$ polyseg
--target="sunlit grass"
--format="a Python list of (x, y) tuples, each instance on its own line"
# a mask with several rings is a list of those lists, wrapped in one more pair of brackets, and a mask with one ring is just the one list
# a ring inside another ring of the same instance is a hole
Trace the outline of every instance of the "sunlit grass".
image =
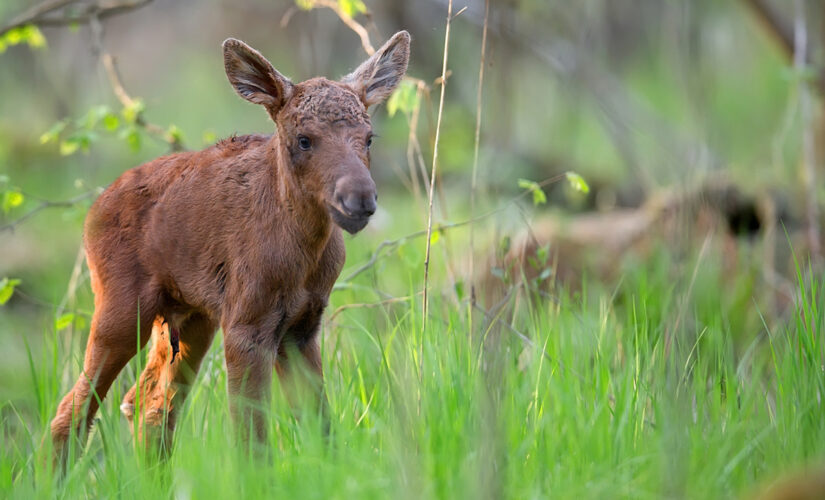
[[(231, 437), (220, 338), (216, 341), (177, 425), (173, 456), (162, 463), (133, 450), (129, 428), (117, 409), (124, 390), (135, 379), (136, 360), (107, 398), (88, 446), (61, 483), (51, 472), (41, 442), (59, 399), (79, 365), (80, 348), (64, 353), (54, 333), (41, 333), (44, 350), (30, 355), (30, 397), (3, 403), (3, 445), (0, 455), (0, 489), (5, 497), (159, 497), (202, 498), (291, 496), (301, 498), (426, 497), (505, 498), (545, 497), (710, 498), (737, 496), (802, 463), (816, 463), (825, 453), (825, 424), (821, 400), (825, 385), (820, 281), (799, 288), (803, 298), (787, 325), (743, 340), (741, 332), (732, 332), (719, 301), (725, 290), (703, 283), (704, 300), (691, 299), (685, 307), (682, 292), (653, 267), (631, 273), (617, 293), (560, 294), (558, 300), (526, 299), (508, 327), (475, 318), (472, 333), (468, 309), (434, 295), (427, 331), (421, 332), (420, 295), (379, 308), (343, 310), (323, 332), (326, 387), (330, 403), (330, 434), (324, 435), (322, 421), (311, 413), (298, 420), (277, 390), (270, 406), (268, 453), (251, 453)], [(354, 302), (365, 293), (361, 289), (336, 292), (333, 305)]]

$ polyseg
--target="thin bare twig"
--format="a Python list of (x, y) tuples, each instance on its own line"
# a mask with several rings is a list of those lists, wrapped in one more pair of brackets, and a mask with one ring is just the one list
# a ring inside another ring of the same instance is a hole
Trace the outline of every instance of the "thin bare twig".
[[(117, 70), (114, 57), (105, 49), (103, 27), (98, 17), (94, 16), (88, 19), (95, 51), (99, 56), (114, 94), (123, 107), (134, 109), (137, 103), (135, 99), (129, 95), (124, 86)], [(170, 145), (171, 151), (181, 151), (185, 149), (179, 135), (168, 134), (163, 127), (147, 121), (140, 111), (135, 118), (135, 124), (143, 129), (147, 133)]]
[[(414, 107), (407, 117), (409, 131), (407, 145), (406, 153), (410, 177), (411, 177), (413, 195), (416, 201), (420, 201), (420, 176), (416, 169), (419, 165), (424, 166), (423, 157), (417, 135), (418, 124), (421, 106)], [(422, 80), (416, 86), (416, 102), (421, 102), (422, 92), (427, 88)], [(426, 167), (422, 171), (426, 173)], [(422, 176), (426, 180), (426, 175)]]
[(0, 28), (0, 36), (15, 28), (31, 24), (35, 24), (47, 14), (57, 10), (61, 9), (67, 5), (72, 3), (76, 0), (49, 0), (36, 5), (16, 16), (10, 21)]
[(71, 207), (82, 201), (90, 198), (97, 194), (98, 190), (93, 190), (63, 201), (43, 201), (33, 209), (16, 219), (0, 227), (0, 232), (9, 231), (14, 231), (18, 225), (24, 222), (43, 210), (50, 208), (66, 208)]
[(794, 55), (794, 31), (787, 21), (780, 16), (765, 0), (743, 0), (746, 5), (766, 31), (771, 36), (787, 58), (792, 61)]
[[(369, 34), (367, 29), (360, 23), (341, 9), (338, 1), (334, 0), (311, 0), (312, 7), (323, 7), (332, 10), (340, 19), (343, 23), (359, 36), (363, 48), (368, 55), (373, 55), (375, 50), (371, 43)], [(290, 9), (283, 17), (281, 21), (281, 27), (285, 26), (289, 22), (296, 9)]]
[[(818, 264), (821, 256), (820, 246), (819, 213), (817, 202), (816, 164), (816, 155), (814, 141), (812, 101), (809, 85), (804, 79), (798, 79), (798, 94), (800, 113), (802, 120), (802, 169), (805, 200), (806, 231), (809, 251), (813, 261)], [(795, 4), (794, 39), (794, 49), (793, 57), (795, 69), (800, 73), (805, 70), (808, 58), (808, 37), (804, 1), (796, 0)]]
[(85, 248), (82, 242), (80, 243), (76, 254), (76, 258), (68, 284), (66, 292), (60, 302), (56, 309), (56, 316), (60, 317), (66, 309), (73, 309), (75, 305), (76, 292), (83, 278), (83, 264), (85, 260)]
[[(766, 32), (775, 42), (777, 46), (788, 60), (794, 62), (797, 54), (796, 36), (797, 30), (795, 24), (791, 24), (781, 16), (780, 12), (770, 6), (766, 0), (743, 0), (743, 1)], [(821, 70), (817, 72), (816, 87), (821, 92), (825, 92), (825, 73)], [(814, 62), (811, 54), (807, 52), (802, 60), (805, 66), (812, 66)]]
[[(429, 235), (431, 236), (431, 232), (425, 229), (407, 235), (393, 240), (386, 240), (380, 243), (369, 259), (363, 264), (351, 272), (344, 278), (338, 281), (338, 283), (346, 283), (352, 280), (375, 265), (380, 258), (383, 251), (394, 248), (403, 243), (409, 240)], [(443, 232), (447, 230), (473, 224), (502, 212), (528, 195), (532, 194), (531, 189), (525, 189), (521, 193), (500, 206), (481, 215), (462, 221), (454, 223), (442, 224), (435, 227), (436, 231)], [(538, 183), (538, 186), (543, 187), (560, 181), (566, 178), (566, 174), (561, 174), (546, 179)]]
[(428, 287), (429, 269), (433, 215), (433, 202), (436, 182), (438, 159), (438, 151), (445, 93), (449, 43), (450, 26), (452, 18), (452, 0), (449, 0), (445, 32), (444, 51), (441, 78), (441, 86), (438, 113), (436, 124), (435, 137), (433, 147), (433, 157), (429, 190), (428, 211), (427, 238), (425, 244), (424, 278), (423, 295), (423, 315), (422, 332), (426, 330), (428, 310)]
[[(474, 143), (474, 150), (471, 181), (470, 202), (471, 215), (475, 213), (475, 208), (477, 184), (478, 160), (479, 154), (482, 108), (482, 98), (483, 82), (486, 51), (487, 32), (489, 15), (489, 0), (485, 0), (485, 11), (482, 35), (481, 55), (480, 58), (478, 82), (476, 106), (476, 121)], [(476, 294), (475, 283), (473, 279), (475, 274), (475, 253), (474, 226), (471, 226), (469, 235), (470, 245), (470, 271), (471, 282), (470, 299), (473, 306), (476, 302)]]
[(404, 302), (408, 301), (416, 296), (421, 294), (422, 292), (414, 293), (416, 294), (400, 297), (393, 297), (376, 302), (363, 303), (345, 304), (339, 307), (331, 314), (327, 320), (328, 323), (332, 323), (335, 318), (341, 313), (349, 309), (364, 308), (373, 308), (395, 303)]

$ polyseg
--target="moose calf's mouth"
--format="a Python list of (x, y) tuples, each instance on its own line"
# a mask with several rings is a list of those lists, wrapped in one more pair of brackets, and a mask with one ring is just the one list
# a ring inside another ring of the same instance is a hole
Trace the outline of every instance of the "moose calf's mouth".
[(337, 225), (351, 234), (355, 234), (364, 228), (369, 221), (370, 216), (351, 216), (345, 215), (342, 211), (331, 205), (327, 205), (331, 216), (336, 225)]

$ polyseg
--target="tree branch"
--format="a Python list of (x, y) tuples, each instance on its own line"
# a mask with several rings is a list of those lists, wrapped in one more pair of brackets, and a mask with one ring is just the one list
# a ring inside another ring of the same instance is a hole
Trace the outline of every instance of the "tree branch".
[(43, 210), (50, 208), (68, 208), (73, 206), (80, 202), (90, 198), (97, 194), (100, 191), (92, 190), (67, 200), (61, 201), (43, 201), (33, 209), (16, 219), (0, 227), (0, 233), (7, 231), (14, 231), (18, 225), (19, 225)]
[[(767, 0), (742, 0), (768, 35), (770, 36), (789, 63), (795, 64), (796, 53), (795, 32), (793, 24), (784, 19), (781, 14), (772, 8)], [(825, 93), (825, 71), (818, 69), (814, 81), (814, 85), (821, 93)], [(804, 67), (816, 66), (810, 52), (804, 56)]]
[(131, 0), (109, 1), (102, 0), (95, 3), (90, 3), (79, 0), (47, 0), (18, 15), (0, 29), (0, 36), (13, 29), (24, 25), (49, 26), (65, 26), (75, 24), (86, 24), (94, 18), (100, 20), (134, 10), (150, 3), (154, 0)]
[(794, 54), (794, 38), (792, 26), (788, 23), (764, 0), (743, 0), (743, 1), (765, 30), (773, 39), (788, 60), (793, 60)]
[[(136, 102), (125, 89), (117, 71), (114, 57), (105, 49), (103, 41), (103, 27), (101, 21), (109, 17), (129, 12), (147, 5), (154, 0), (100, 0), (91, 4), (80, 0), (46, 0), (17, 16), (0, 30), (0, 36), (13, 29), (24, 25), (49, 26), (65, 26), (77, 24), (88, 24), (91, 30), (94, 49), (99, 57), (116, 98), (124, 107), (133, 108)], [(148, 134), (168, 143), (173, 151), (180, 151), (185, 149), (179, 136), (170, 134), (162, 127), (146, 121), (142, 113), (138, 113), (134, 122)]]
[(361, 24), (356, 21), (342, 10), (338, 2), (334, 0), (314, 0), (315, 4), (328, 8), (334, 11), (343, 23), (358, 35), (361, 41), (362, 46), (366, 53), (370, 56), (374, 54), (375, 50), (370, 41), (370, 38), (367, 29)]
[[(124, 108), (133, 108), (137, 102), (130, 96), (123, 85), (115, 64), (115, 59), (105, 48), (103, 40), (103, 27), (98, 17), (92, 16), (89, 20), (95, 50), (99, 56), (114, 94)], [(142, 113), (138, 113), (135, 119), (135, 124), (142, 128), (149, 134), (156, 137), (169, 144), (172, 151), (181, 151), (185, 148), (179, 136), (170, 134), (162, 127), (146, 121)]]

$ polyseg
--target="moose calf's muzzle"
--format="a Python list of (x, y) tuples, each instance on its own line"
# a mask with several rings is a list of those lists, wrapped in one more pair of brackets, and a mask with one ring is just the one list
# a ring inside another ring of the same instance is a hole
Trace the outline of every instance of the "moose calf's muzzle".
[(374, 181), (368, 176), (348, 176), (339, 180), (336, 184), (334, 194), (334, 204), (330, 208), (331, 215), (335, 223), (343, 229), (353, 234), (359, 231), (365, 227), (370, 217), (375, 213), (377, 206), (377, 191)]

